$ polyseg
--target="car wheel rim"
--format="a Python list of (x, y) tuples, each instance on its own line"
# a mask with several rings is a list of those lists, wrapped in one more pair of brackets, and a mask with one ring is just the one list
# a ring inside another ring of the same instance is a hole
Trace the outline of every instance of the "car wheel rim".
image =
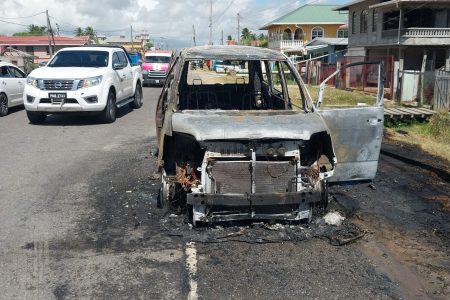
[(2, 113), (6, 113), (7, 109), (7, 101), (5, 96), (1, 96), (0, 99), (0, 110)]
[(110, 113), (111, 117), (114, 117), (115, 113), (115, 108), (114, 110), (115, 106), (114, 108), (115, 105), (113, 97), (110, 97)]

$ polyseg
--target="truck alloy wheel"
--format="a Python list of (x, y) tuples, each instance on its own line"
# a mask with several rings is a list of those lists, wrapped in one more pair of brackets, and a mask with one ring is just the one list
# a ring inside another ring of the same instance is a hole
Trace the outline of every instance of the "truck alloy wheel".
[(5, 94), (0, 94), (0, 116), (6, 116), (8, 113), (8, 100)]

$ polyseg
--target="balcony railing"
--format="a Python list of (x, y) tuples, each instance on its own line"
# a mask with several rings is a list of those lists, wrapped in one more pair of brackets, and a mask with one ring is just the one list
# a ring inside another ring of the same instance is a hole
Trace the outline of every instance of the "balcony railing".
[(279, 49), (283, 50), (292, 49), (297, 49), (302, 48), (304, 47), (304, 43), (303, 40), (270, 40), (269, 43), (269, 48), (274, 49)]
[[(403, 38), (450, 38), (450, 28), (406, 28), (401, 30), (400, 36)], [(382, 38), (390, 38), (398, 36), (398, 32), (397, 28), (392, 30), (386, 30), (382, 32)]]

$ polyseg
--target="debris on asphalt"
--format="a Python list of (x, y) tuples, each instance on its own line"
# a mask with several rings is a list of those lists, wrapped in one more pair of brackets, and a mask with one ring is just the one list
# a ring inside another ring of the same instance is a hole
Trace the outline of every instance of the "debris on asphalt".
[(342, 213), (336, 212), (328, 212), (323, 218), (326, 224), (336, 226), (340, 226), (345, 219), (345, 217), (340, 214)]
[(372, 190), (376, 190), (377, 189), (375, 185), (373, 184), (369, 184), (369, 186)]

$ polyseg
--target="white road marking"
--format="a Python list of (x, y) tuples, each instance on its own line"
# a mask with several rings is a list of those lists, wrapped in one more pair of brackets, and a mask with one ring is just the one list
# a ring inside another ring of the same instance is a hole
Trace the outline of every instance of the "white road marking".
[(197, 287), (196, 275), (197, 271), (197, 252), (195, 246), (195, 242), (187, 242), (186, 245), (185, 254), (186, 252), (186, 266), (188, 271), (189, 277), (190, 292), (189, 292), (188, 296), (188, 300), (198, 300)]

